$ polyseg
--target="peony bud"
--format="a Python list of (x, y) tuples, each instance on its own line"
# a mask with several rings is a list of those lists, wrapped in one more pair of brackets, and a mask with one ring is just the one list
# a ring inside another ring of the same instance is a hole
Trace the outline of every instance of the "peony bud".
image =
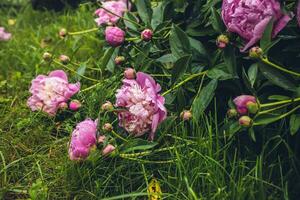
[(105, 156), (111, 153), (115, 150), (115, 147), (113, 145), (109, 144), (102, 150), (102, 155)]
[(16, 19), (8, 19), (8, 25), (13, 26), (16, 24)]
[(59, 104), (59, 108), (64, 110), (68, 108), (68, 106), (66, 102), (63, 102)]
[(238, 115), (238, 113), (236, 109), (229, 109), (227, 112), (227, 116), (230, 118), (237, 117)]
[(250, 127), (252, 124), (252, 119), (248, 116), (243, 116), (239, 118), (239, 124), (244, 127)]
[(136, 73), (134, 69), (132, 68), (126, 68), (124, 72), (124, 77), (127, 79), (134, 79), (136, 75)]
[(72, 100), (69, 104), (69, 109), (75, 111), (77, 111), (81, 106), (81, 105), (80, 101), (76, 100)]
[(237, 97), (233, 100), (233, 101), (236, 107), (237, 112), (241, 115), (245, 115), (249, 112), (247, 107), (247, 103), (251, 102), (256, 103), (257, 103), (256, 98), (254, 96), (248, 95), (241, 95)]
[(222, 34), (223, 35), (219, 35), (216, 41), (216, 46), (217, 44), (218, 48), (221, 48), (222, 49), (226, 47), (229, 42), (229, 39), (226, 35)]
[(60, 38), (62, 38), (62, 39), (66, 37), (68, 33), (66, 29), (65, 28), (61, 28), (63, 29), (60, 29), (59, 34)]
[(125, 32), (121, 29), (117, 27), (107, 26), (105, 32), (105, 38), (108, 44), (109, 44), (114, 47), (116, 47), (120, 45), (124, 42), (125, 38)]
[(153, 35), (153, 31), (149, 29), (146, 29), (142, 31), (141, 36), (142, 40), (146, 41), (150, 41), (151, 40)]
[(254, 102), (250, 101), (251, 102), (247, 102), (246, 105), (247, 108), (249, 113), (253, 114), (257, 113), (258, 109), (258, 104)]
[(110, 101), (106, 101), (103, 105), (102, 103), (101, 109), (104, 111), (108, 111), (113, 110), (114, 106), (113, 105)]
[(191, 111), (187, 110), (185, 110), (181, 112), (180, 117), (185, 121), (187, 121), (191, 119), (192, 118), (192, 114)]
[(69, 63), (70, 62), (70, 58), (68, 56), (64, 55), (60, 55), (59, 59), (61, 63), (65, 65)]
[(43, 55), (43, 60), (47, 62), (50, 62), (52, 59), (52, 54), (51, 54), (47, 52), (46, 51)]
[(100, 135), (97, 140), (98, 143), (100, 144), (104, 143), (104, 142), (106, 138), (106, 136), (102, 135)]
[(254, 58), (259, 58), (263, 55), (263, 51), (260, 47), (256, 46), (258, 47), (252, 47), (249, 52), (249, 57)]
[(125, 57), (123, 56), (117, 56), (115, 59), (115, 63), (116, 65), (120, 65), (125, 61)]
[(109, 123), (105, 123), (102, 128), (103, 128), (104, 131), (111, 132), (113, 129), (112, 125)]

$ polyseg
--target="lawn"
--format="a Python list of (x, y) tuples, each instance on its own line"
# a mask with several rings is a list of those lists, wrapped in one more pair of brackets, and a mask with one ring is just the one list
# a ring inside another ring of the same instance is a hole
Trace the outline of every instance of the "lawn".
[[(286, 88), (280, 88), (276, 83), (258, 80), (252, 90), (246, 89), (242, 79), (242, 72), (237, 70), (239, 78), (226, 78), (220, 64), (218, 69), (207, 76), (201, 76), (194, 78), (192, 74), (201, 74), (206, 66), (211, 66), (221, 60), (221, 51), (216, 48), (213, 39), (217, 35), (206, 30), (209, 36), (204, 38), (199, 34), (193, 38), (203, 42), (213, 61), (207, 65), (202, 61), (193, 58), (190, 65), (194, 69), (183, 71), (177, 67), (171, 74), (174, 58), (169, 56), (162, 59), (162, 55), (173, 53), (174, 46), (168, 47), (168, 39), (169, 35), (172, 22), (186, 30), (190, 26), (182, 24), (190, 20), (182, 13), (167, 21), (159, 31), (161, 40), (152, 41), (158, 48), (148, 47), (146, 43), (136, 42), (135, 50), (130, 49), (130, 42), (136, 40), (134, 36), (129, 37), (127, 46), (128, 50), (119, 50), (127, 59), (123, 66), (111, 64), (118, 51), (108, 46), (103, 35), (104, 30), (96, 25), (93, 13), (98, 8), (96, 3), (84, 3), (76, 9), (68, 9), (58, 12), (33, 10), (29, 3), (20, 2), (16, 6), (8, 5), (0, 8), (1, 25), (13, 35), (9, 41), (0, 41), (0, 199), (30, 199), (34, 200), (53, 199), (168, 199), (208, 199), (298, 199), (300, 195), (299, 152), (299, 133), (290, 134), (290, 118), (282, 117), (251, 131), (235, 126), (226, 115), (228, 101), (236, 96), (238, 91), (257, 91), (256, 95), (267, 100), (270, 90), (273, 94), (296, 98), (299, 93), (299, 78), (294, 78), (298, 88), (298, 93)], [(166, 92), (166, 107), (169, 115), (158, 127), (153, 141), (149, 141), (146, 135), (139, 137), (131, 137), (120, 127), (115, 112), (101, 112), (101, 105), (107, 101), (115, 102), (117, 89), (121, 87), (124, 68), (134, 66), (136, 70), (150, 73), (162, 88), (162, 93)], [(80, 110), (61, 109), (53, 116), (41, 111), (32, 112), (26, 101), (31, 95), (29, 91), (32, 80), (39, 74), (47, 74), (54, 70), (65, 70), (71, 84), (80, 81), (81, 90), (71, 98), (81, 101)], [(71, 135), (77, 124), (87, 118), (99, 119), (98, 132), (106, 134), (117, 149), (107, 156), (101, 156), (101, 148), (92, 148), (89, 157), (84, 161), (70, 160), (68, 152)], [(193, 113), (193, 119), (182, 120), (179, 113), (190, 108), (201, 109), (204, 105), (195, 104), (201, 94), (200, 87), (208, 90), (216, 76), (219, 82), (213, 93), (206, 94), (212, 99), (199, 98), (201, 103), (207, 101), (201, 113)], [(299, 53), (299, 49), (283, 53), (279, 63), (290, 64), (294, 70), (299, 62), (299, 57), (283, 61), (287, 54), (291, 57)], [(269, 47), (279, 48), (286, 47), (288, 42), (293, 42), (289, 37)], [(133, 11), (124, 25), (135, 28), (133, 15), (137, 15), (137, 11)], [(299, 103), (293, 105), (280, 110), (281, 114), (293, 110), (296, 114)], [(61, 63), (58, 57), (64, 53), (72, 61), (65, 65)], [(114, 128), (113, 132), (101, 130), (102, 124), (110, 122)], [(70, 32), (67, 37), (61, 38), (58, 33), (63, 27)], [(45, 52), (51, 53), (54, 59), (49, 62), (42, 59)], [(148, 191), (154, 185), (159, 192), (154, 194)], [(236, 59), (243, 59), (240, 53), (235, 50)], [(187, 61), (182, 59), (178, 63), (183, 67)], [(243, 66), (250, 66), (249, 59), (244, 61)], [(160, 58), (162, 62), (158, 64), (152, 60)], [(295, 29), (295, 21), (288, 31)], [(204, 16), (206, 7), (201, 4)], [(275, 58), (278, 53), (270, 51)], [(135, 30), (126, 30), (134, 35)], [(238, 84), (240, 89), (231, 89)], [(91, 30), (81, 34), (77, 32)], [(297, 113), (295, 121), (300, 119)], [(256, 79), (262, 78), (263, 72)], [(266, 86), (261, 88), (258, 84)], [(193, 35), (190, 30), (189, 36)]]

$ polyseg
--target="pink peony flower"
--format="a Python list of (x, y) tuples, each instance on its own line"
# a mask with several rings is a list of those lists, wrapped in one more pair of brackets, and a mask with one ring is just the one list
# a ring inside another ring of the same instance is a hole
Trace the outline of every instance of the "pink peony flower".
[(300, 0), (298, 1), (297, 12), (297, 20), (300, 27)]
[(96, 145), (97, 122), (90, 119), (87, 119), (77, 124), (76, 128), (72, 133), (71, 139), (69, 147), (69, 156), (71, 160), (79, 160), (86, 159), (88, 156), (92, 147)]
[(291, 19), (291, 16), (283, 14), (280, 7), (280, 2), (276, 0), (223, 0), (222, 11), (222, 16), (223, 20), (229, 31), (239, 34), (247, 43), (241, 51), (245, 51), (259, 41), (263, 34), (266, 27), (272, 18), (274, 18), (274, 25), (272, 35), (274, 37), (282, 30)]
[(166, 118), (167, 114), (166, 108), (164, 106), (165, 99), (159, 93), (161, 89), (160, 85), (156, 83), (154, 79), (150, 75), (140, 72), (136, 73), (136, 79), (124, 79), (121, 89), (117, 90), (116, 99), (116, 106), (126, 109), (126, 111), (122, 111), (118, 113), (119, 121), (119, 125), (131, 134), (135, 136), (139, 136), (143, 135), (147, 132), (150, 132), (149, 139), (153, 141), (155, 132), (159, 124)]
[(125, 32), (121, 29), (117, 27), (108, 26), (107, 28), (106, 26), (105, 33), (105, 38), (108, 43), (112, 46), (115, 47), (120, 45), (124, 42), (125, 38)]
[(107, 1), (103, 2), (102, 7), (104, 8), (97, 9), (94, 14), (98, 16), (95, 20), (98, 26), (105, 24), (109, 25), (116, 24), (120, 17), (123, 17), (124, 14), (127, 10), (127, 0), (121, 0), (117, 1)]
[(6, 32), (4, 27), (0, 27), (0, 41), (8, 41), (11, 37), (12, 36), (11, 33)]
[(115, 150), (115, 147), (113, 145), (109, 144), (102, 150), (102, 155), (105, 156), (111, 153)]
[(41, 110), (51, 115), (55, 115), (58, 109), (65, 106), (65, 103), (75, 94), (80, 90), (80, 83), (72, 84), (68, 83), (68, 79), (66, 73), (61, 70), (56, 70), (51, 72), (48, 76), (42, 75), (38, 75), (33, 81), (32, 79), (32, 84), (30, 90), (29, 90), (32, 95), (27, 101), (27, 105), (30, 107), (32, 111)]
[(256, 104), (257, 102), (255, 97), (250, 95), (243, 95), (236, 97), (233, 101), (236, 107), (237, 111), (240, 115), (244, 115), (248, 113), (248, 108), (247, 104), (251, 103), (255, 103)]

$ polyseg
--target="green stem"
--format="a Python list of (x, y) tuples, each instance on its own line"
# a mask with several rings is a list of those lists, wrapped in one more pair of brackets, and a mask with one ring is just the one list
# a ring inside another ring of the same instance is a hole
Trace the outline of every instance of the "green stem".
[(128, 140), (124, 138), (117, 133), (113, 130), (112, 131), (111, 130), (112, 134), (125, 142), (128, 142)]
[(286, 100), (276, 102), (263, 104), (260, 104), (260, 108), (268, 107), (273, 106), (285, 104), (290, 103), (296, 102), (300, 101), (300, 96), (299, 98)]
[(82, 31), (72, 32), (68, 32), (68, 35), (78, 35), (87, 33), (92, 32), (99, 30), (99, 28), (93, 28), (91, 29), (84, 30)]
[(88, 80), (96, 82), (100, 82), (98, 80), (91, 78), (85, 76), (80, 74), (71, 68), (70, 68), (66, 65), (63, 64), (56, 60), (53, 60), (53, 62), (63, 67), (64, 68), (65, 68), (70, 71), (82, 77), (83, 78), (87, 79)]
[(162, 96), (164, 96), (177, 88), (189, 81), (199, 76), (205, 75), (207, 72), (208, 71), (205, 71), (200, 73), (194, 74), (192, 75), (187, 78), (174, 86), (170, 89), (163, 93)]
[(272, 61), (269, 61), (267, 57), (262, 57), (260, 58), (262, 62), (277, 69), (292, 75), (299, 76), (300, 78), (300, 73), (295, 72), (284, 68), (276, 64), (271, 62)]
[(126, 38), (126, 41), (135, 41), (141, 39), (139, 37), (136, 37), (132, 38)]
[(271, 112), (282, 108), (290, 104), (283, 104), (285, 105), (281, 105), (281, 106), (266, 110), (258, 112), (256, 116), (257, 116)]

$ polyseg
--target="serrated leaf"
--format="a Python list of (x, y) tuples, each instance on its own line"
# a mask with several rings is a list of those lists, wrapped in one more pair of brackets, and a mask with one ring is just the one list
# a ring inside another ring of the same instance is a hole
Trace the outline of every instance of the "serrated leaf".
[(169, 39), (170, 45), (171, 50), (173, 55), (177, 58), (183, 57), (181, 56), (183, 55), (190, 54), (191, 52), (190, 45), (188, 37), (184, 31), (177, 26), (178, 25), (173, 24), (170, 35)]
[(181, 76), (185, 73), (189, 65), (191, 59), (191, 55), (186, 55), (179, 58), (174, 64), (174, 68), (173, 66), (172, 73), (171, 82), (174, 83), (178, 80), (179, 80)]
[(196, 120), (199, 120), (201, 115), (202, 115), (205, 110), (211, 101), (213, 99), (216, 88), (217, 88), (218, 82), (217, 80), (213, 79), (203, 88), (199, 91), (193, 102), (192, 107), (193, 116), (194, 116)]

